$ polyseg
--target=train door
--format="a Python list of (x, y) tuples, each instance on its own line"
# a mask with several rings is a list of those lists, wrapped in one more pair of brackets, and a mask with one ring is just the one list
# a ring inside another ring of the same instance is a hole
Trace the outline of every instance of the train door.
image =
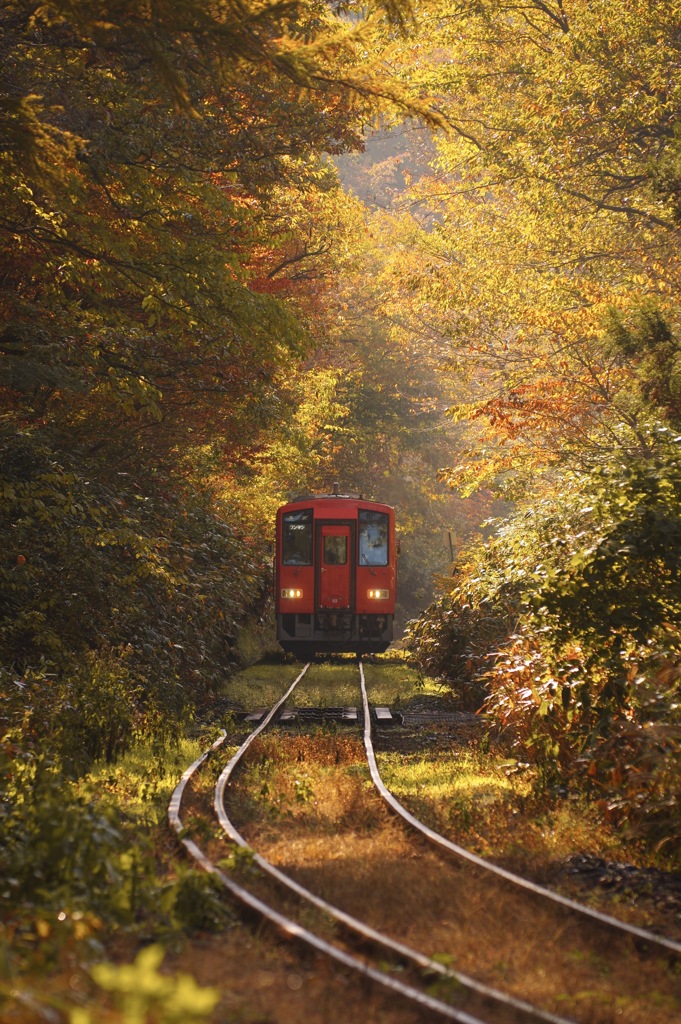
[(352, 528), (350, 524), (331, 522), (327, 523), (321, 522), (318, 526), (318, 608), (326, 610), (346, 610), (352, 608), (352, 585), (354, 569), (353, 538)]

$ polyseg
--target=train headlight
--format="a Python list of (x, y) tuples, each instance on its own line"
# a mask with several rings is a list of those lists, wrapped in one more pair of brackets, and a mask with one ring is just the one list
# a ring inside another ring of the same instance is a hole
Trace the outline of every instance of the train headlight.
[(302, 598), (303, 594), (302, 589), (290, 588), (283, 588), (281, 591), (281, 597), (285, 599), (297, 599)]
[(370, 599), (385, 600), (389, 600), (390, 593), (388, 589), (370, 589), (368, 592), (368, 596)]

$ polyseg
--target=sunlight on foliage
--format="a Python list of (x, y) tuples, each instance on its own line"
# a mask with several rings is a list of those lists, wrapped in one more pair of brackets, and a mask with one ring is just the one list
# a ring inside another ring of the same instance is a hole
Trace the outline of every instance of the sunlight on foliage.
[[(219, 1001), (219, 993), (216, 989), (199, 987), (192, 976), (185, 974), (170, 977), (159, 972), (164, 956), (164, 951), (161, 946), (153, 945), (147, 947), (140, 952), (133, 964), (126, 965), (100, 964), (92, 968), (91, 975), (100, 988), (113, 995), (120, 1008), (120, 1024), (147, 1024), (152, 1020), (165, 1024), (184, 1022), (188, 1024), (197, 1024), (212, 1013)], [(93, 1019), (89, 1011), (82, 1009), (73, 1009), (70, 1016), (71, 1024), (93, 1024)]]
[(518, 749), (540, 767), (539, 785), (590, 787), (606, 812), (673, 858), (678, 857), (681, 829), (678, 795), (681, 724), (678, 708), (681, 650), (677, 625), (681, 611), (680, 565), (681, 495), (677, 436), (660, 428), (648, 435), (650, 453), (626, 460), (605, 460), (584, 474), (573, 474), (541, 501), (520, 509), (487, 545), (471, 552), (450, 589), (412, 630), (411, 646), (424, 663), (466, 686), (484, 684), (489, 694), (485, 708), (514, 735)]

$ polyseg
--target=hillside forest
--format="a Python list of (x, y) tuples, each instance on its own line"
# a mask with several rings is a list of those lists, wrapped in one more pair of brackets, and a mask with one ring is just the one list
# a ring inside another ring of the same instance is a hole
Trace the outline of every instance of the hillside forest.
[[(539, 789), (585, 794), (615, 826), (668, 864), (681, 864), (680, 781), (681, 565), (681, 3), (632, 0), (345, 0), (172, 0), (132, 4), (124, 0), (6, 0), (0, 12), (0, 774), (1, 904), (18, 915), (65, 897), (101, 907), (109, 897), (100, 855), (115, 830), (109, 816), (79, 795), (78, 784), (96, 762), (113, 763), (136, 741), (160, 750), (209, 711), (226, 672), (259, 656), (270, 634), (273, 513), (293, 495), (340, 486), (396, 506), (403, 553), (400, 566), (401, 613), (409, 655), (499, 727), (517, 761), (534, 765)], [(71, 809), (58, 834), (48, 809), (57, 798)], [(77, 827), (84, 866), (75, 868), (67, 834)]]

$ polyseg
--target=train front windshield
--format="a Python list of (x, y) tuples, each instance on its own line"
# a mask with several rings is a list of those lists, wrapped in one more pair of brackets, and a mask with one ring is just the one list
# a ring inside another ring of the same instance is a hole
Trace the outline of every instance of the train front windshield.
[(312, 565), (312, 510), (304, 510), (296, 512), (288, 513), (283, 516), (282, 529), (282, 560), (284, 565)]
[(364, 565), (377, 566), (388, 566), (388, 553), (389, 519), (386, 513), (360, 509), (358, 514), (359, 522), (359, 563)]

